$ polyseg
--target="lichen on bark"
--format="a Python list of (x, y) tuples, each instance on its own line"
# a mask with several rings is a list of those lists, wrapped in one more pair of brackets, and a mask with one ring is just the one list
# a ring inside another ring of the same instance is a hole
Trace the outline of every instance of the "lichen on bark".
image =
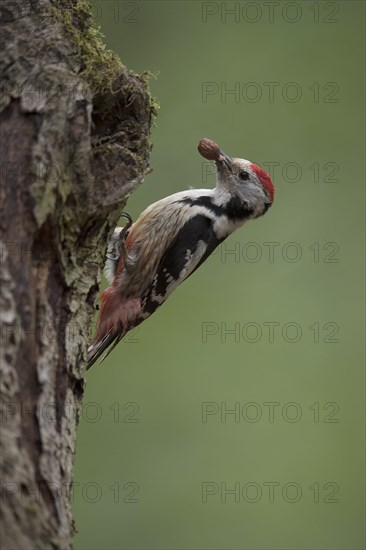
[(2, 76), (0, 103), (0, 152), (2, 160), (0, 269), (1, 287), (1, 329), (0, 384), (3, 423), (1, 432), (2, 544), (5, 549), (70, 548), (73, 528), (69, 501), (77, 424), (84, 387), (84, 371), (88, 333), (97, 293), (106, 245), (128, 196), (143, 179), (149, 168), (150, 130), (156, 107), (148, 91), (146, 77), (130, 73), (115, 54), (107, 50), (92, 19), (90, 5), (86, 0), (8, 0), (1, 5), (1, 24), (0, 65)]

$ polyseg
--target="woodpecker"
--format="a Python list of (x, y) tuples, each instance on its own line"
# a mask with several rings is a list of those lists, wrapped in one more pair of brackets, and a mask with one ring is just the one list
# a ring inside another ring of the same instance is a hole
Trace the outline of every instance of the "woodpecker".
[(264, 215), (273, 202), (275, 188), (268, 174), (257, 165), (247, 160), (231, 157), (222, 151), (216, 143), (206, 138), (199, 141), (198, 150), (203, 157), (216, 162), (217, 182), (215, 189), (192, 189), (176, 193), (154, 203), (144, 210), (134, 224), (127, 213), (128, 223), (124, 228), (116, 228), (108, 246), (105, 272), (110, 285), (101, 295), (99, 317), (95, 336), (88, 350), (88, 369), (109, 348), (105, 358), (129, 331), (140, 324), (159, 308), (177, 287), (192, 274), (231, 233), (248, 221)]

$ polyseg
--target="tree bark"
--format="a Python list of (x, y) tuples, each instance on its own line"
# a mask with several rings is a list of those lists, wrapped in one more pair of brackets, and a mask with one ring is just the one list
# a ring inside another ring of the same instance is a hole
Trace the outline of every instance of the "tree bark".
[(2, 407), (1, 454), (1, 541), (3, 550), (71, 548), (73, 531), (70, 501), (77, 424), (84, 388), (86, 350), (106, 245), (128, 197), (148, 171), (150, 145), (149, 134), (155, 107), (147, 90), (146, 77), (130, 74), (115, 55), (106, 49), (93, 22), (88, 1), (81, 0), (3, 0), (0, 15), (1, 32), (0, 61), (2, 78), (0, 103), (1, 205), (0, 279), (1, 283), (1, 343), (0, 386)]

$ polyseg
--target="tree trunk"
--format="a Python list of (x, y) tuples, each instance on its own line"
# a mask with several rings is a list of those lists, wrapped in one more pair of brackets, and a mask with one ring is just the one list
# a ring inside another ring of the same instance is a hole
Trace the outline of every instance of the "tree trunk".
[(86, 350), (106, 245), (125, 203), (127, 195), (141, 182), (148, 169), (150, 146), (149, 135), (154, 106), (148, 92), (145, 78), (130, 74), (113, 53), (105, 49), (91, 17), (89, 3), (85, 0), (2, 0), (0, 17), (1, 31), (0, 59), (2, 78), (0, 103), (1, 205), (0, 275), (1, 279), (1, 348), (0, 385), (2, 406), (1, 455), (1, 541), (3, 550), (70, 548), (73, 531), (70, 498), (77, 423), (84, 389)]

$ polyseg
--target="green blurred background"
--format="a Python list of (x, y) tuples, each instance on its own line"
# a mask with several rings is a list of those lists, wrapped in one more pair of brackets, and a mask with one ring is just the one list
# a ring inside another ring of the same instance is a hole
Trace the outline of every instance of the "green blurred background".
[(189, 187), (214, 187), (213, 169), (198, 154), (195, 147), (202, 136), (216, 140), (227, 153), (254, 161), (271, 172), (276, 186), (275, 203), (266, 216), (240, 229), (138, 331), (126, 339), (106, 361), (90, 370), (78, 434), (74, 493), (75, 549), (364, 549), (364, 412), (365, 396), (363, 366), (364, 332), (363, 316), (364, 220), (364, 2), (123, 2), (104, 0), (92, 4), (109, 47), (117, 52), (130, 70), (157, 73), (150, 87), (161, 108), (153, 133), (152, 173), (129, 200), (127, 210), (135, 218), (151, 202)]

